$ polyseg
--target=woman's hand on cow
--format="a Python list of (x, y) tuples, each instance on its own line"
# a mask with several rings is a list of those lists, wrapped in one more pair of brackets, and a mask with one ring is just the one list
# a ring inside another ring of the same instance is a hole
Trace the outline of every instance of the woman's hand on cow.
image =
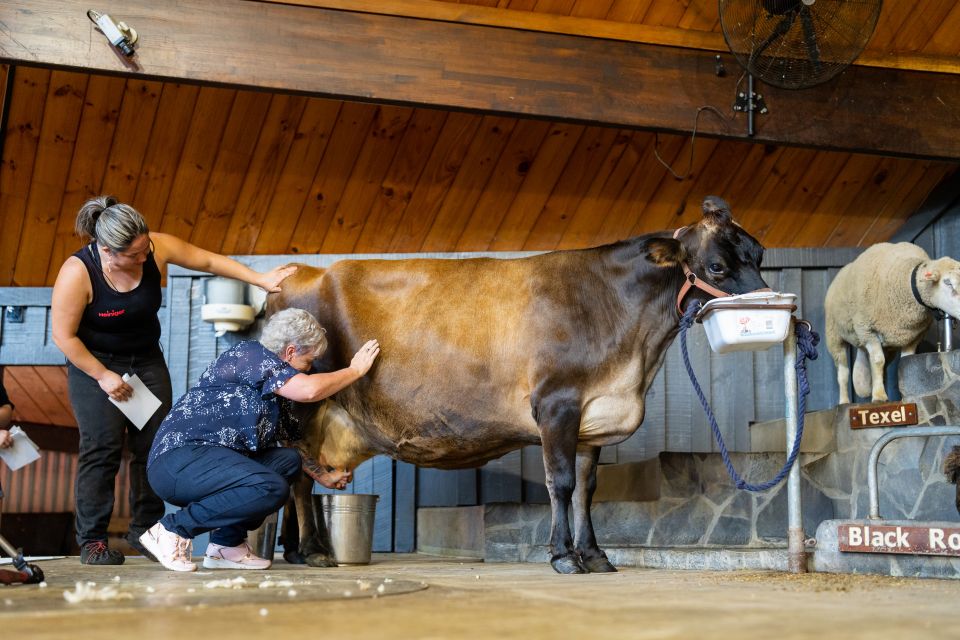
[(364, 344), (352, 359), (350, 367), (356, 371), (360, 377), (367, 373), (380, 352), (380, 346), (377, 340), (373, 339)]
[(121, 402), (125, 401), (132, 396), (133, 390), (122, 378), (119, 374), (107, 369), (97, 380), (100, 387), (109, 397), (116, 401)]
[(288, 265), (275, 268), (262, 274), (258, 280), (257, 285), (270, 293), (276, 293), (281, 291), (280, 285), (282, 281), (294, 273), (297, 269), (297, 265)]
[(343, 490), (352, 479), (352, 472), (346, 470), (330, 469), (320, 474), (308, 473), (312, 478), (326, 488), (330, 489)]

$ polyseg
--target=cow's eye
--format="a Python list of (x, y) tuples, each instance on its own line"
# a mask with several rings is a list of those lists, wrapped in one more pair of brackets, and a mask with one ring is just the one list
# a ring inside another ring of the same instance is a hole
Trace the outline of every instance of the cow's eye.
[(719, 263), (712, 263), (708, 265), (708, 270), (711, 275), (717, 275), (715, 276), (723, 275), (724, 271), (723, 265)]

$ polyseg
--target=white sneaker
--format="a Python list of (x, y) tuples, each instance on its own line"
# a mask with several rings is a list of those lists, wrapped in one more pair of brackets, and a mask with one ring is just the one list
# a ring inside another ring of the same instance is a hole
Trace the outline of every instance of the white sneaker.
[(240, 545), (233, 547), (228, 547), (213, 543), (209, 543), (204, 554), (203, 563), (204, 568), (215, 569), (234, 569), (261, 570), (268, 569), (273, 561), (256, 556), (245, 540)]
[(197, 565), (190, 560), (192, 553), (192, 540), (180, 536), (167, 530), (161, 523), (157, 522), (154, 526), (147, 530), (139, 539), (142, 545), (154, 555), (159, 563), (168, 569), (180, 572), (197, 571)]

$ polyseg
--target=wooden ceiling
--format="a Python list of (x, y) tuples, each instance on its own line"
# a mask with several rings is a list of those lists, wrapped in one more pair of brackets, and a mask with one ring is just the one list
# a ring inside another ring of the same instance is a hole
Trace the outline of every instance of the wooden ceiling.
[[(654, 26), (673, 27), (694, 31), (720, 32), (718, 0), (439, 0), (449, 3), (581, 17)], [(960, 5), (954, 0), (924, 0), (922, 12), (913, 3), (888, 0), (883, 4), (877, 27), (866, 50), (879, 53), (920, 53), (939, 56), (960, 56), (960, 38), (955, 34), (960, 33)]]
[(67, 375), (64, 367), (52, 366), (6, 366), (0, 372), (0, 377), (14, 407), (13, 424), (26, 423), (43, 424), (70, 427), (76, 427), (76, 420), (69, 403), (67, 387)]
[[(769, 247), (864, 246), (890, 238), (940, 181), (956, 170), (956, 163), (758, 144), (574, 124), (191, 85), (19, 66), (1, 68), (4, 78), (13, 68), (0, 178), (0, 286), (51, 286), (64, 259), (80, 245), (71, 228), (78, 206), (90, 196), (108, 192), (140, 209), (153, 229), (173, 233), (203, 247), (228, 254), (351, 253), (557, 249), (583, 247), (682, 224), (697, 216), (699, 199), (710, 193), (725, 197), (742, 223)], [(460, 3), (495, 7), (518, 19), (535, 12), (707, 31), (719, 30), (716, 0), (472, 0)], [(885, 3), (870, 50), (955, 57), (960, 51), (960, 2), (928, 0), (922, 13), (909, 11), (908, 3)], [(687, 179), (677, 180), (656, 158), (661, 157)]]

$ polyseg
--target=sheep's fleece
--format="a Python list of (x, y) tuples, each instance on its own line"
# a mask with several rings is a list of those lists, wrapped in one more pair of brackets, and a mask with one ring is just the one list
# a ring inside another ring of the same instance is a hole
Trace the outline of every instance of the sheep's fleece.
[(948, 257), (932, 260), (923, 249), (913, 244), (905, 243), (883, 243), (872, 246), (851, 263), (840, 270), (827, 292), (825, 304), (826, 320), (826, 342), (837, 368), (840, 403), (849, 403), (848, 385), (849, 371), (846, 343), (855, 346), (857, 353), (853, 376), (855, 389), (858, 395), (865, 397), (869, 394), (874, 403), (888, 400), (883, 383), (884, 352), (899, 349), (903, 355), (913, 354), (932, 321), (931, 309), (916, 301), (911, 289), (910, 277), (916, 266), (916, 285), (923, 303), (955, 317), (960, 316), (960, 262)]

